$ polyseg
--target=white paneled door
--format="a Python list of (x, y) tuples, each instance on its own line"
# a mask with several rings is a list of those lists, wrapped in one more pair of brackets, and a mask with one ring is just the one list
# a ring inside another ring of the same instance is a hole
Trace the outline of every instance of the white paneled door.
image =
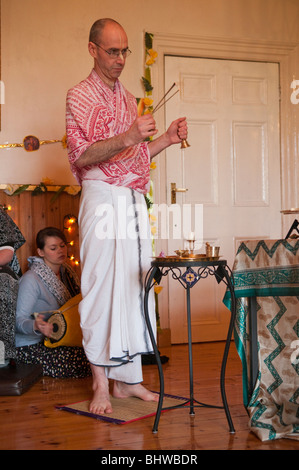
[[(178, 116), (186, 116), (188, 121), (190, 147), (184, 150), (172, 147), (166, 151), (166, 164), (167, 206), (171, 206), (171, 183), (175, 183), (177, 188), (189, 190), (176, 193), (176, 204), (188, 214), (190, 207), (192, 218), (196, 214), (197, 220), (189, 224), (190, 216), (183, 218), (184, 230), (180, 239), (170, 230), (168, 245), (168, 254), (173, 254), (174, 250), (183, 247), (189, 232), (194, 231), (196, 239), (195, 248), (197, 252), (204, 252), (206, 242), (221, 246), (220, 255), (232, 265), (238, 242), (243, 239), (281, 237), (279, 106), (279, 73), (278, 64), (166, 56), (165, 61), (165, 91), (175, 82), (181, 90), (166, 105), (166, 126)], [(226, 286), (217, 284), (214, 278), (200, 280), (191, 290), (192, 334), (193, 342), (223, 340), (226, 336), (229, 314), (222, 301)], [(172, 343), (182, 343), (187, 341), (185, 292), (169, 275), (169, 314)], [(201, 204), (203, 209), (202, 230), (198, 224)]]

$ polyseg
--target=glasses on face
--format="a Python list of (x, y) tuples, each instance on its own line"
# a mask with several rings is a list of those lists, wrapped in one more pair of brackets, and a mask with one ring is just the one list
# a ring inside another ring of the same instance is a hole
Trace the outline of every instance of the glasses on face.
[(101, 49), (107, 53), (111, 58), (115, 59), (121, 56), (125, 59), (131, 54), (131, 52), (128, 47), (122, 50), (112, 48), (108, 50), (106, 50), (101, 46), (93, 41), (94, 44)]

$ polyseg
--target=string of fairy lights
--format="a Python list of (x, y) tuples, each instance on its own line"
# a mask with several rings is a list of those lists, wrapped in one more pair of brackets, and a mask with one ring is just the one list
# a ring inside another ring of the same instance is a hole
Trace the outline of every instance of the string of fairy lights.
[(67, 240), (68, 246), (68, 258), (71, 263), (76, 266), (80, 265), (79, 257), (77, 252), (78, 250), (78, 221), (77, 217), (71, 214), (68, 214), (64, 216), (63, 226)]
[(11, 205), (1, 204), (0, 203), (0, 208), (5, 211), (9, 211), (8, 212), (12, 210), (12, 206)]

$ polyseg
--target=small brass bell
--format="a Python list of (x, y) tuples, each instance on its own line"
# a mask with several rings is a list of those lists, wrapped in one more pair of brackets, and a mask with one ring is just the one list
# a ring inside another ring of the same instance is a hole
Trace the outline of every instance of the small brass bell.
[(187, 148), (191, 146), (190, 145), (187, 141), (186, 139), (183, 139), (181, 143), (181, 149)]

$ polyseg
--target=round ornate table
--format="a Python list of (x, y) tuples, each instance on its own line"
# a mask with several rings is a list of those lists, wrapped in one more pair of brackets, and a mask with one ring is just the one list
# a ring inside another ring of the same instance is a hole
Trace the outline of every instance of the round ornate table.
[[(146, 276), (145, 283), (144, 309), (146, 322), (158, 367), (160, 384), (160, 394), (153, 429), (153, 433), (157, 432), (161, 413), (163, 405), (164, 391), (164, 376), (160, 357), (155, 338), (149, 318), (148, 305), (149, 292), (154, 285), (160, 283), (162, 278), (170, 274), (174, 280), (178, 281), (186, 291), (187, 309), (188, 341), (189, 367), (189, 389), (190, 395), (188, 401), (170, 408), (189, 407), (191, 416), (195, 415), (194, 407), (199, 407), (220, 408), (225, 410), (230, 432), (235, 432), (228, 405), (225, 390), (225, 372), (226, 366), (234, 324), (236, 312), (236, 303), (233, 285), (231, 278), (231, 272), (227, 265), (226, 260), (212, 259), (203, 260), (201, 259), (190, 259), (165, 257), (167, 258), (158, 258), (151, 263), (151, 267)], [(220, 378), (220, 387), (223, 406), (215, 406), (202, 403), (195, 400), (193, 386), (192, 330), (191, 325), (191, 316), (190, 289), (200, 280), (208, 277), (213, 275), (218, 283), (224, 282), (231, 293), (231, 315), (224, 352), (222, 360)]]

